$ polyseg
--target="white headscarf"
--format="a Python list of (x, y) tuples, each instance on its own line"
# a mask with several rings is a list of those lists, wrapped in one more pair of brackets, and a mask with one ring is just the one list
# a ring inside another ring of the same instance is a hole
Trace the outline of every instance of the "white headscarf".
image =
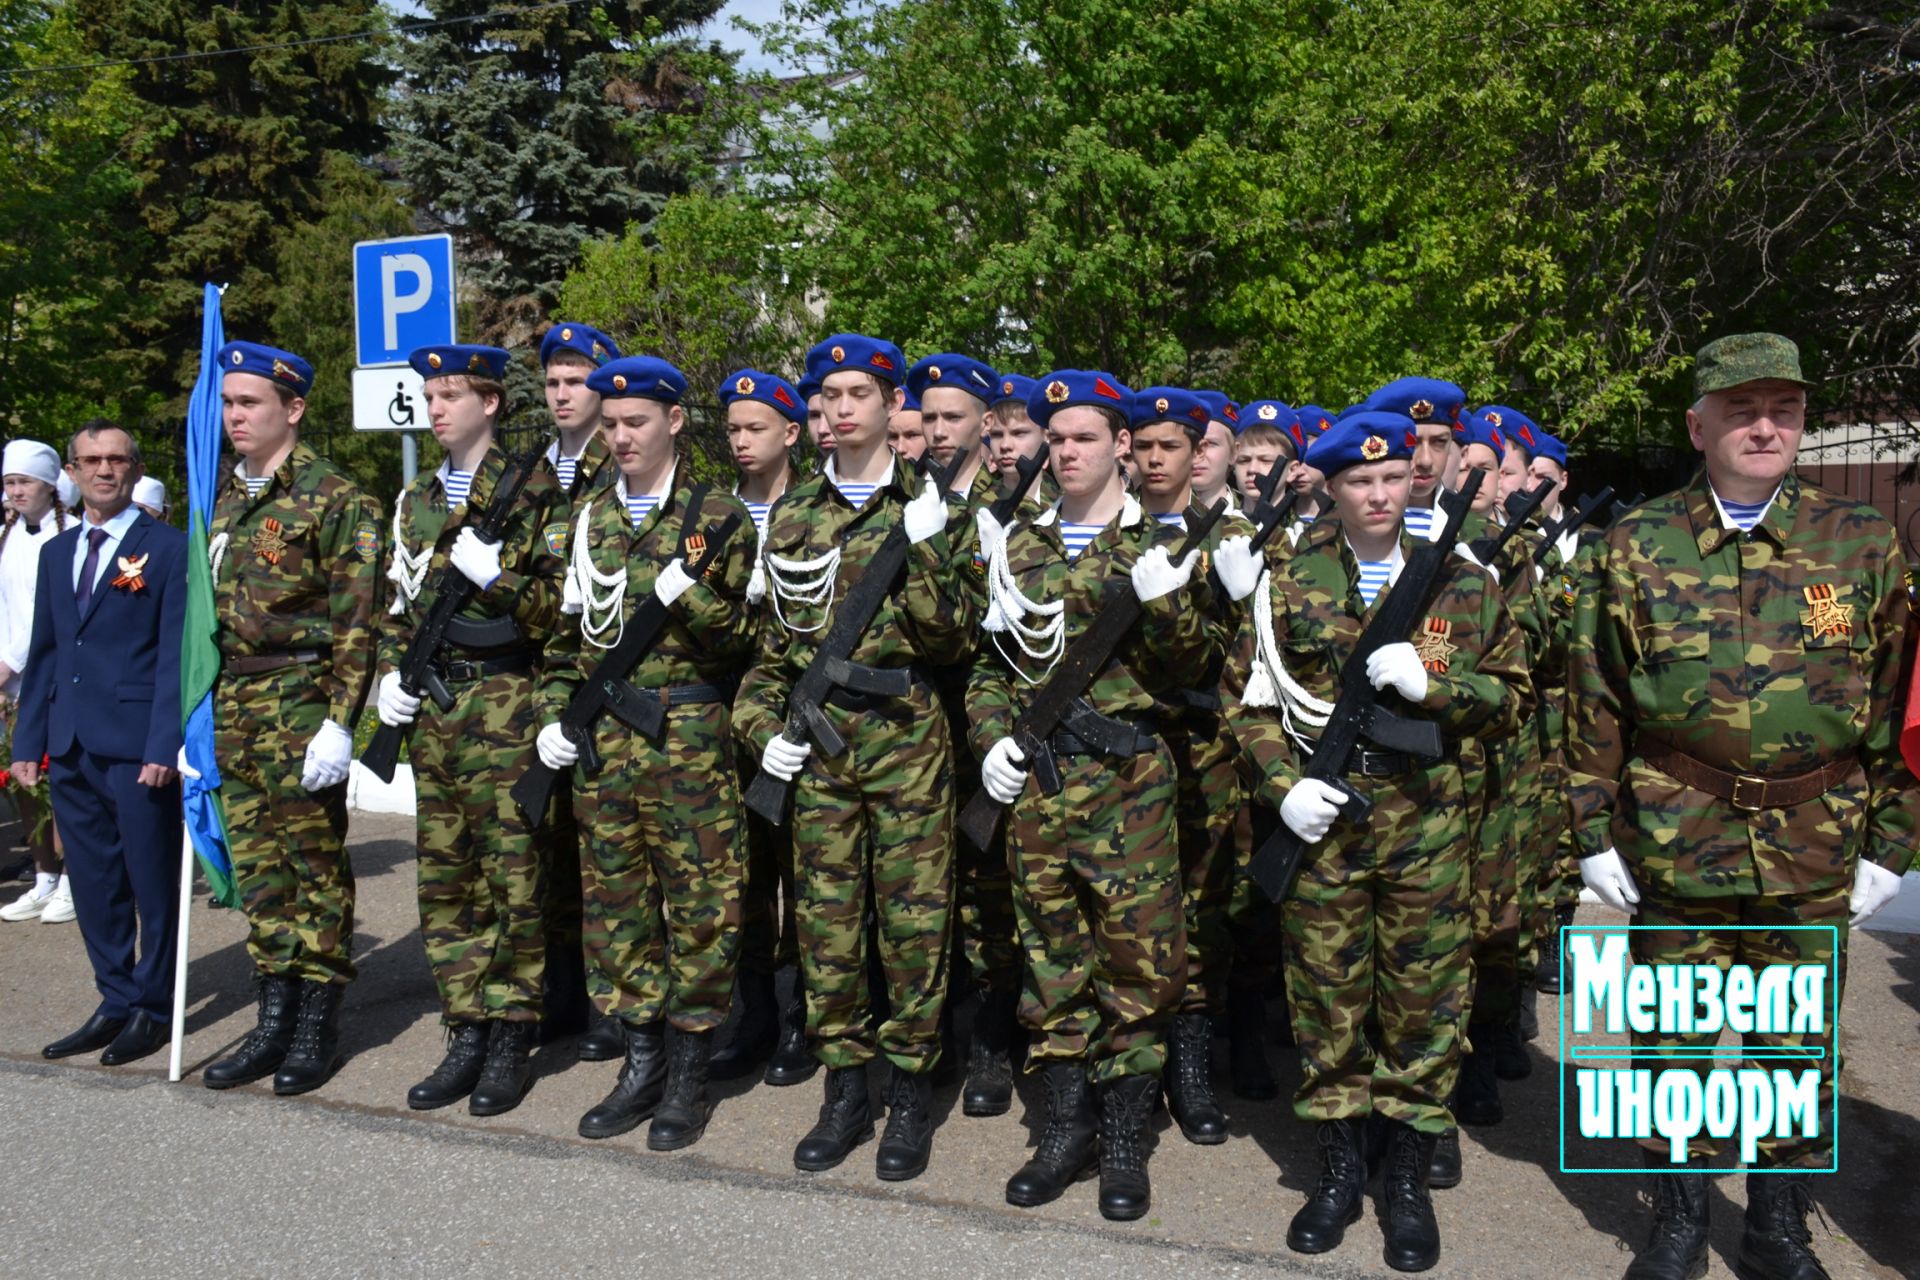
[(24, 475), (57, 487), (64, 474), (56, 451), (46, 444), (26, 439), (16, 439), (5, 444), (3, 459), (0, 463), (0, 473), (7, 475)]

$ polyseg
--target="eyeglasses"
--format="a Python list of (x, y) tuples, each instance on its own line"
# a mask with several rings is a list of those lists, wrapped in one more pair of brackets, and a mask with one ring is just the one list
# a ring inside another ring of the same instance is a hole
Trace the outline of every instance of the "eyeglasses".
[(131, 466), (134, 459), (127, 455), (115, 454), (107, 455), (81, 455), (76, 458), (76, 464), (83, 470), (96, 471), (110, 468), (119, 469)]

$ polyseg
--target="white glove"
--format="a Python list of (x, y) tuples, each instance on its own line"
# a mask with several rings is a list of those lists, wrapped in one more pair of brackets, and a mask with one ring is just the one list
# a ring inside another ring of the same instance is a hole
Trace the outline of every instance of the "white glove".
[(653, 591), (663, 605), (670, 606), (696, 581), (687, 573), (683, 558), (674, 558), (657, 576)]
[(1199, 554), (1197, 549), (1191, 552), (1177, 565), (1170, 561), (1170, 555), (1165, 547), (1155, 546), (1144, 552), (1129, 571), (1136, 596), (1143, 603), (1157, 599), (1183, 587), (1189, 582), (1193, 568)]
[(1852, 914), (1850, 924), (1856, 928), (1895, 897), (1901, 889), (1902, 877), (1863, 858), (1858, 864), (1849, 903)]
[(1391, 686), (1412, 702), (1421, 702), (1429, 691), (1428, 675), (1413, 645), (1407, 641), (1383, 646), (1370, 655), (1366, 667), (1366, 676), (1377, 691)]
[(910, 543), (917, 544), (926, 540), (944, 528), (947, 520), (946, 504), (935, 483), (929, 478), (920, 495), (907, 504), (903, 514), (903, 524)]
[(536, 752), (542, 763), (552, 770), (562, 770), (572, 767), (580, 757), (578, 748), (565, 733), (560, 724), (556, 722), (548, 724), (541, 729), (536, 739)]
[(810, 753), (812, 744), (808, 742), (793, 743), (780, 733), (776, 733), (765, 748), (761, 762), (761, 770), (785, 782), (790, 782), (797, 774)]
[(198, 780), (202, 778), (202, 773), (190, 765), (186, 749), (184, 745), (178, 751), (176, 762), (176, 770), (184, 778)]
[(449, 562), (481, 591), (489, 588), (501, 575), (500, 544), (484, 542), (471, 527), (464, 527), (459, 532), (449, 554)]
[(324, 722), (306, 748), (301, 785), (309, 791), (319, 791), (338, 784), (349, 776), (353, 749), (352, 735), (338, 723), (329, 719)]
[(1005, 531), (988, 507), (982, 506), (976, 510), (975, 520), (980, 556), (983, 562), (992, 558), (1004, 541)]
[(421, 699), (408, 694), (402, 689), (398, 671), (391, 671), (382, 677), (377, 694), (376, 709), (378, 717), (382, 723), (390, 727), (399, 727), (413, 722), (421, 708)]
[(1640, 902), (1640, 895), (1623, 861), (1615, 848), (1610, 847), (1599, 854), (1580, 858), (1579, 868), (1583, 882), (1607, 905), (1628, 915), (1633, 915), (1632, 905)]
[(993, 744), (982, 761), (981, 775), (984, 788), (992, 798), (1002, 804), (1014, 803), (1024, 788), (1029, 772), (1024, 754), (1011, 737), (1003, 737)]
[(1253, 551), (1251, 536), (1236, 535), (1222, 540), (1214, 554), (1214, 567), (1223, 587), (1234, 602), (1242, 600), (1252, 593), (1265, 566), (1263, 554)]
[(1331, 785), (1314, 778), (1303, 778), (1291, 787), (1283, 798), (1279, 811), (1282, 821), (1297, 835), (1309, 844), (1317, 842), (1324, 838), (1339, 815), (1346, 797)]

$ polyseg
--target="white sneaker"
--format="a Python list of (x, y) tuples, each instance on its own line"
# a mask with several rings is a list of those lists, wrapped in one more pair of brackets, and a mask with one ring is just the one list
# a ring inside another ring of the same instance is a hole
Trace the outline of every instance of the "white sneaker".
[(75, 921), (75, 912), (70, 884), (67, 876), (63, 874), (54, 890), (48, 897), (39, 918), (41, 923), (46, 924), (69, 923)]
[(57, 880), (51, 878), (43, 881), (37, 879), (35, 886), (25, 894), (0, 909), (0, 921), (21, 922), (39, 919), (45, 906), (55, 891)]

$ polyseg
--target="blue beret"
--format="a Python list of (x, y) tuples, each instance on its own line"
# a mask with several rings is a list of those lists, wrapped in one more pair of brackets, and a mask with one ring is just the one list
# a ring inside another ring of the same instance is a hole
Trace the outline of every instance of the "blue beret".
[(425, 379), (457, 374), (482, 377), (497, 381), (504, 381), (511, 356), (499, 347), (465, 344), (420, 347), (411, 353), (408, 360), (411, 367)]
[(235, 341), (226, 344), (218, 353), (217, 362), (223, 372), (239, 372), (257, 375), (289, 388), (303, 398), (311, 388), (314, 372), (309, 362), (295, 354), (251, 342)]
[(806, 353), (805, 366), (808, 375), (822, 383), (829, 374), (844, 371), (862, 371), (874, 374), (896, 386), (901, 385), (906, 363), (900, 349), (892, 343), (860, 334), (835, 334), (812, 348)]
[(585, 385), (604, 399), (629, 398), (645, 398), (676, 405), (687, 390), (687, 379), (681, 371), (667, 361), (652, 356), (628, 356), (611, 361), (589, 374)]
[(1196, 440), (1204, 436), (1212, 416), (1211, 409), (1198, 393), (1176, 387), (1149, 387), (1134, 393), (1128, 407), (1129, 427), (1135, 429), (1162, 421), (1173, 421), (1182, 427)]
[(907, 372), (905, 385), (909, 393), (917, 400), (933, 387), (958, 387), (986, 403), (992, 403), (997, 397), (999, 378), (993, 369), (981, 362), (965, 355), (956, 353), (943, 353), (928, 356), (914, 363)]
[(1335, 420), (1335, 414), (1317, 405), (1309, 403), (1301, 406), (1294, 411), (1297, 419), (1308, 440), (1312, 439), (1325, 432)]
[(1000, 376), (998, 391), (992, 399), (995, 404), (1011, 400), (1019, 400), (1024, 406), (1038, 386), (1037, 380), (1024, 375), (1004, 372)]
[(1311, 443), (1307, 458), (1308, 464), (1329, 478), (1352, 466), (1381, 461), (1411, 459), (1415, 441), (1413, 420), (1405, 414), (1379, 411), (1363, 411), (1336, 422)]
[(1115, 411), (1124, 419), (1128, 416), (1133, 392), (1114, 376), (1106, 372), (1064, 369), (1054, 371), (1036, 382), (1036, 388), (1027, 401), (1028, 415), (1044, 428), (1056, 410), (1083, 405), (1097, 406)]
[(803, 401), (809, 401), (820, 394), (821, 388), (820, 379), (810, 374), (804, 374), (798, 382), (794, 384)]
[(1454, 383), (1423, 377), (1408, 377), (1398, 379), (1375, 391), (1363, 403), (1363, 409), (1404, 414), (1416, 422), (1457, 424), (1465, 406), (1465, 392)]
[(1545, 434), (1536, 422), (1520, 411), (1504, 405), (1488, 405), (1477, 411), (1489, 424), (1500, 431), (1504, 438), (1517, 440), (1532, 456), (1538, 453), (1540, 437)]
[(781, 377), (755, 369), (741, 369), (721, 384), (717, 396), (724, 407), (740, 399), (757, 402), (773, 408), (795, 423), (803, 425), (806, 413), (805, 400), (794, 386)]
[(1455, 428), (1455, 437), (1463, 447), (1470, 444), (1479, 444), (1488, 447), (1494, 454), (1497, 461), (1505, 461), (1506, 445), (1500, 429), (1481, 413), (1466, 412), (1462, 416), (1462, 424)]
[(910, 390), (904, 390), (901, 411), (920, 412), (922, 408), (918, 395)]
[(549, 364), (558, 352), (571, 351), (586, 357), (596, 366), (621, 357), (621, 353), (612, 339), (597, 329), (577, 322), (560, 321), (551, 326), (540, 341), (539, 358), (542, 366)]
[(1569, 454), (1565, 443), (1557, 437), (1542, 429), (1536, 432), (1539, 445), (1532, 451), (1534, 457), (1545, 458), (1556, 463), (1564, 469), (1569, 465)]
[(1242, 432), (1255, 425), (1271, 427), (1281, 431), (1293, 441), (1296, 449), (1304, 447), (1306, 434), (1295, 411), (1283, 402), (1271, 399), (1259, 399), (1241, 406), (1238, 431)]
[(1207, 406), (1211, 420), (1217, 420), (1224, 423), (1237, 434), (1240, 429), (1239, 407), (1223, 392), (1216, 390), (1201, 390), (1194, 393)]

